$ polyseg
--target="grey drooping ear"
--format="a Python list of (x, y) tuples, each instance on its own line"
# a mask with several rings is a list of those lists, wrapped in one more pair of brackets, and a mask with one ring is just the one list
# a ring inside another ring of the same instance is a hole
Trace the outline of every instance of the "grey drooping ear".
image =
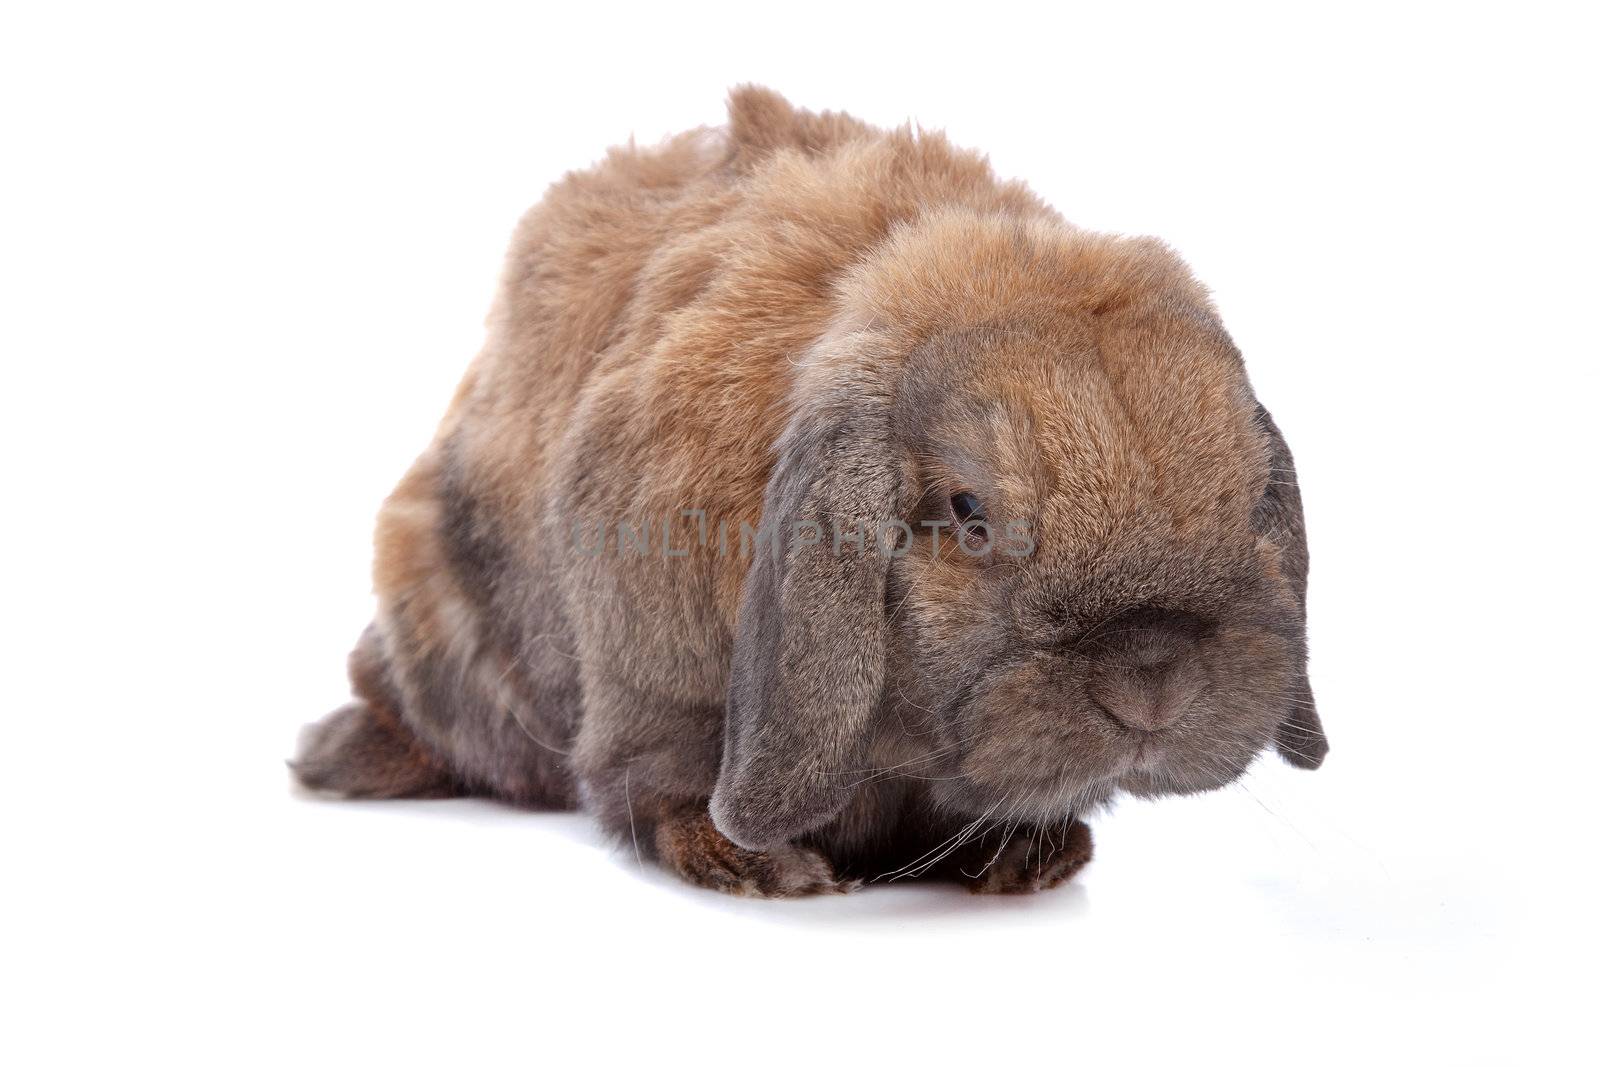
[(1297, 662), (1298, 675), (1274, 743), (1286, 762), (1310, 770), (1321, 765), (1329, 749), (1307, 674), (1304, 636), (1306, 595), (1309, 558), (1300, 493), (1291, 451), (1269, 412), (1258, 404), (1256, 421), (1269, 442), (1271, 468), (1265, 493), (1256, 510), (1255, 521), (1258, 529), (1282, 549), (1282, 567), (1292, 586), (1299, 607)]
[(885, 658), (885, 589), (891, 551), (880, 534), (896, 515), (902, 475), (888, 433), (888, 397), (859, 379), (797, 413), (779, 443), (777, 465), (768, 482), (756, 549), (741, 596), (727, 702), (724, 757), (710, 808), (716, 827), (737, 844), (754, 849), (769, 848), (824, 824), (844, 807), (865, 763), (870, 724), (882, 690)]

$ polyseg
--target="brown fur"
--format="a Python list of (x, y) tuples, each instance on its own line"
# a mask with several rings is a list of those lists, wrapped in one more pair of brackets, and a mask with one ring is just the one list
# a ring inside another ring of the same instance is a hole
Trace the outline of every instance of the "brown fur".
[(309, 729), (302, 743), (303, 756), (292, 765), (297, 775), (307, 787), (333, 789), (347, 796), (433, 798), (457, 795), (462, 789), (446, 762), (427, 749), (401, 721), (398, 696), (389, 683), (375, 632), (370, 626), (348, 661), (353, 691), (358, 699)]
[[(470, 368), (432, 444), (386, 503), (377, 528), (375, 574), (383, 684), (395, 695), (367, 707), (395, 707), (411, 743), (390, 753), (428, 765), (427, 778), (532, 805), (588, 804), (608, 826), (695, 883), (778, 896), (896, 872), (889, 859), (956, 877), (978, 841), (998, 858), (975, 887), (992, 891), (1054, 884), (1088, 860), (1087, 828), (1075, 817), (1118, 787), (1155, 792), (1221, 784), (1279, 732), (1285, 755), (1313, 766), (1325, 749), (1303, 674), (1304, 537), (1291, 464), (1203, 290), (1164, 245), (1085, 233), (936, 133), (876, 130), (841, 114), (806, 114), (764, 89), (735, 91), (727, 129), (691, 131), (653, 150), (614, 149), (602, 165), (560, 181), (517, 227), (482, 353)], [(738, 530), (814, 517), (832, 532), (850, 517), (937, 519), (961, 490), (979, 490), (991, 521), (1025, 521), (1037, 545), (1025, 560), (982, 558), (913, 537), (908, 554), (739, 553)], [(1031, 841), (1064, 841), (1043, 871), (989, 831), (1022, 824)], [(325, 732), (301, 766), (369, 763)], [(651, 550), (630, 553), (617, 532), (622, 523), (652, 530)], [(574, 550), (573, 523), (603, 532), (597, 555)], [(904, 855), (927, 844), (931, 862)]]

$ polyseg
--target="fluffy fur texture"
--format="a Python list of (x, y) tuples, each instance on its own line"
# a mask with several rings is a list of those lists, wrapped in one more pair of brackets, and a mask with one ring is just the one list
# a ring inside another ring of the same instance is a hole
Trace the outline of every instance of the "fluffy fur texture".
[[(587, 806), (627, 844), (702, 886), (769, 896), (841, 890), (870, 879), (944, 875), (980, 891), (1024, 891), (1059, 884), (1090, 858), (1084, 814), (1120, 788), (1144, 794), (1212, 788), (1236, 777), (1267, 744), (1308, 768), (1327, 751), (1304, 670), (1305, 539), (1292, 460), (1201, 287), (1163, 244), (1085, 233), (936, 133), (876, 130), (841, 114), (807, 114), (764, 89), (733, 93), (727, 128), (686, 133), (653, 150), (616, 149), (595, 169), (566, 177), (518, 225), (482, 354), (472, 364), (433, 442), (382, 508), (376, 539), (377, 618), (351, 661), (357, 700), (310, 730), (295, 768), (308, 785), (359, 796), (484, 794), (535, 807)], [(1028, 554), (966, 551), (1025, 529)], [(887, 523), (909, 535), (849, 540), (857, 522)]]

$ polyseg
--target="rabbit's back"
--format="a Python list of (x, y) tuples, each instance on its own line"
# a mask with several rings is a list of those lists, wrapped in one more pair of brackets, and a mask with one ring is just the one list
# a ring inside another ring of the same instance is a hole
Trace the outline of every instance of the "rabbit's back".
[[(746, 87), (732, 94), (728, 127), (685, 133), (654, 149), (615, 148), (601, 164), (560, 181), (518, 226), (489, 325), (489, 341), (465, 383), (453, 417), (461, 417), (459, 454), (484, 496), (523, 514), (530, 493), (550, 493), (561, 465), (580, 466), (605, 499), (593, 501), (612, 520), (654, 509), (654, 515), (690, 504), (754, 523), (798, 359), (838, 314), (837, 286), (902, 224), (950, 208), (1022, 218), (1052, 215), (1024, 186), (996, 181), (982, 156), (952, 147), (940, 134), (876, 130), (842, 114), (803, 112), (767, 90)], [(604, 482), (614, 472), (626, 482), (611, 489)]]

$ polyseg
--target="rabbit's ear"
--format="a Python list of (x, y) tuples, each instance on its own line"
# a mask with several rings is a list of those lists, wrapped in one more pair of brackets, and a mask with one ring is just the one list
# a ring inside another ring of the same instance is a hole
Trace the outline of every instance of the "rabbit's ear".
[(1300, 493), (1291, 451), (1269, 412), (1258, 404), (1257, 422), (1268, 441), (1271, 471), (1265, 491), (1254, 517), (1257, 529), (1281, 548), (1283, 569), (1291, 584), (1298, 604), (1297, 678), (1275, 740), (1278, 751), (1290, 764), (1312, 770), (1321, 764), (1329, 749), (1307, 674), (1304, 642), (1306, 593), (1309, 559)]
[(738, 845), (755, 849), (774, 846), (824, 824), (844, 807), (865, 763), (869, 730), (883, 685), (886, 651), (885, 591), (903, 474), (889, 431), (889, 396), (867, 376), (847, 375), (797, 412), (777, 445), (778, 460), (766, 488), (761, 521), (739, 608), (726, 710), (724, 757), (710, 809), (718, 829)]

